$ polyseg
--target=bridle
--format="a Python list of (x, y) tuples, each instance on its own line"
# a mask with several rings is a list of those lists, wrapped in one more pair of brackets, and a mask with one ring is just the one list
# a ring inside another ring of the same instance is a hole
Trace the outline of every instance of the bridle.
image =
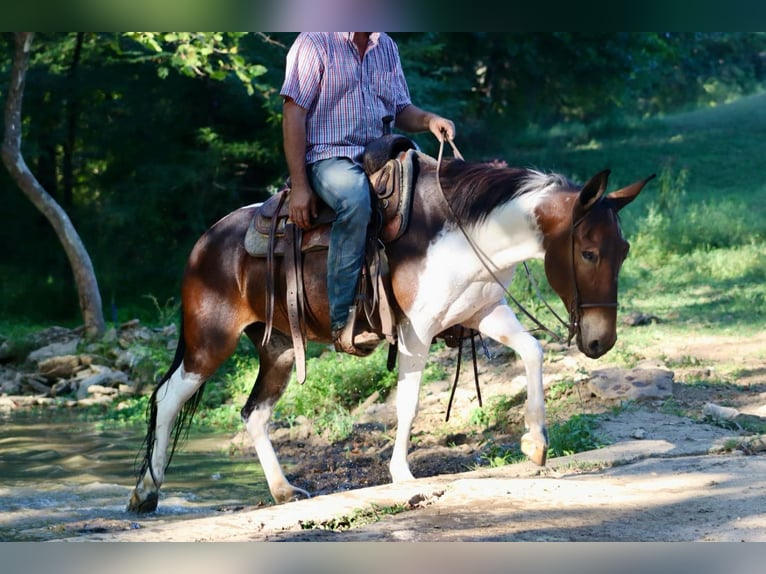
[[(593, 208), (594, 206), (587, 213), (572, 223), (570, 231), (570, 245), (573, 293), (573, 297), (569, 312), (568, 339), (567, 344), (570, 345), (573, 337), (578, 332), (583, 309), (592, 308), (617, 308), (618, 304), (617, 300), (605, 302), (584, 302), (581, 297), (575, 263), (575, 229), (582, 223)], [(599, 198), (597, 204), (603, 201), (603, 198)]]
[[(584, 221), (588, 214), (587, 213), (572, 223), (570, 230), (570, 251), (572, 275), (573, 293), (572, 302), (568, 310), (569, 322), (565, 321), (551, 306), (543, 296), (526, 263), (523, 261), (523, 266), (537, 296), (549, 311), (568, 332), (567, 345), (571, 345), (572, 340), (579, 330), (583, 309), (604, 307), (615, 308), (619, 305), (617, 301), (603, 302), (583, 302), (581, 296), (575, 263), (575, 230)], [(502, 288), (506, 297), (541, 330), (550, 335), (558, 342), (565, 342), (561, 336), (547, 327), (522, 305), (509, 291), (493, 270), (499, 270), (488, 255), (477, 245), (455, 213), (445, 194), (440, 182), (440, 170), (443, 156), (444, 140), (448, 140), (456, 159), (463, 160), (463, 157), (452, 140), (443, 137), (440, 142), (439, 152), (437, 157), (436, 176), (437, 186), (446, 205), (453, 219), (482, 264), (485, 269), (496, 283)]]

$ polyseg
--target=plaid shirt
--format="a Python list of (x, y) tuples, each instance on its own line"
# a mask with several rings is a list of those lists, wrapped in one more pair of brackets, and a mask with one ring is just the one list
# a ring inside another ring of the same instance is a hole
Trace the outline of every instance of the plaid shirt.
[(287, 56), (285, 79), (280, 94), (293, 100), (298, 105), (307, 110), (306, 129), (307, 142), (306, 163), (334, 157), (347, 157), (359, 163), (365, 145), (383, 135), (383, 116), (395, 116), (411, 103), (409, 92), (401, 66), (397, 46), (386, 33), (372, 33), (363, 60), (353, 42), (353, 33), (301, 33), (291, 47)]

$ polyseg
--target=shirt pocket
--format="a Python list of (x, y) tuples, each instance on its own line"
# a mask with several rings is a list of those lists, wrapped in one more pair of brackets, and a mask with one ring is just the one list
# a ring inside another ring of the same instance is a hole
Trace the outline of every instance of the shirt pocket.
[(379, 107), (387, 113), (392, 115), (395, 114), (396, 105), (395, 98), (395, 87), (396, 75), (391, 72), (376, 72), (371, 79), (371, 84), (373, 95)]

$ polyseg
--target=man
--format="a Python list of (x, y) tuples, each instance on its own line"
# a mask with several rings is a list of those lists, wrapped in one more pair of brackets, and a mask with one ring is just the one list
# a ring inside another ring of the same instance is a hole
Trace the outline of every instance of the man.
[(328, 290), (333, 340), (336, 350), (358, 355), (365, 355), (379, 340), (373, 333), (354, 334), (355, 308), (354, 300), (364, 257), (366, 231), (371, 215), (369, 184), (361, 164), (363, 151), (367, 144), (383, 135), (383, 116), (393, 116), (396, 128), (412, 133), (430, 130), (441, 142), (443, 137), (454, 139), (455, 127), (452, 121), (418, 108), (411, 103), (396, 44), (386, 33), (353, 32), (349, 33), (301, 33), (287, 54), (285, 81), (280, 93), (283, 97), (283, 125), (284, 147), (291, 183), (289, 218), (300, 228), (308, 228), (317, 215), (316, 200), (317, 195), (337, 213), (332, 226), (328, 256)]

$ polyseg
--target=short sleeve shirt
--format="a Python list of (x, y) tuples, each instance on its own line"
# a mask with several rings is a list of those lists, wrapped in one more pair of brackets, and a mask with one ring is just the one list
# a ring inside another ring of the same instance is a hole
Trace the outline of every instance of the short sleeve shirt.
[(397, 46), (386, 33), (372, 33), (363, 60), (353, 42), (353, 33), (300, 33), (287, 54), (285, 79), (280, 94), (307, 110), (306, 129), (307, 142), (306, 163), (334, 157), (347, 157), (359, 163), (366, 144), (383, 135), (383, 116), (395, 116), (411, 103), (409, 92), (402, 69)]

